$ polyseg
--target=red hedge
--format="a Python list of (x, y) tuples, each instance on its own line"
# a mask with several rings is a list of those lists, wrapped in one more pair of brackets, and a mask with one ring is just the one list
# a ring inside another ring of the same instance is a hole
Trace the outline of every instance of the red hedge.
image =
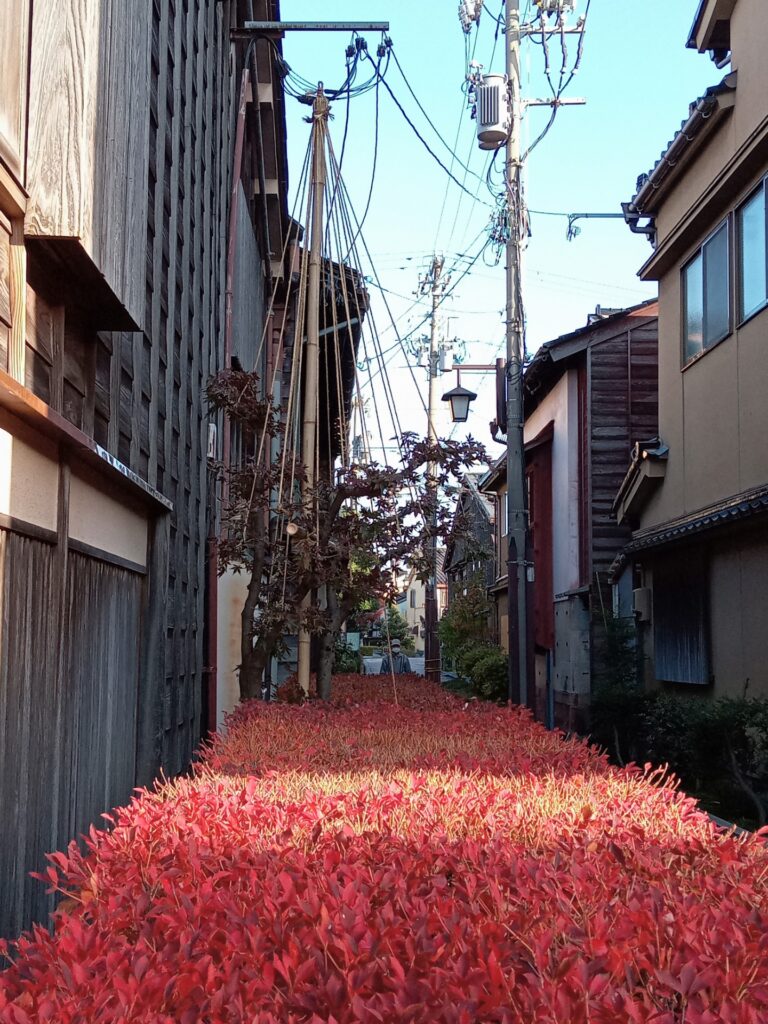
[(559, 1022), (689, 1024), (755, 1024), (768, 1019), (767, 853), (761, 842), (719, 835), (691, 802), (647, 772), (612, 769), (594, 749), (544, 731), (521, 711), (458, 702), (422, 682), (403, 680), (398, 706), (382, 699), (360, 704), (359, 695), (382, 697), (370, 679), (341, 681), (333, 705), (244, 705), (205, 750), (196, 776), (139, 796), (116, 814), (112, 832), (93, 832), (87, 853), (53, 854), (47, 880), (70, 896), (51, 935), (39, 929), (13, 947), (13, 965), (0, 976), (0, 1022), (296, 1022)]

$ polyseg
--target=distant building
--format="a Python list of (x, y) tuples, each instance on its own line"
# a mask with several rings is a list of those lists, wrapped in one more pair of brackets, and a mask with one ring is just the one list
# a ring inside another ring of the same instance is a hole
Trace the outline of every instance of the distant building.
[(659, 282), (659, 439), (637, 450), (615, 502), (618, 521), (634, 533), (614, 567), (619, 608), (638, 617), (649, 684), (689, 693), (692, 687), (712, 695), (768, 695), (766, 627), (768, 620), (768, 147), (768, 27), (764, 0), (701, 0), (687, 46), (709, 55), (727, 73), (690, 107), (685, 120), (624, 210), (633, 230), (647, 233), (654, 250), (640, 272), (642, 279)]
[[(414, 639), (416, 653), (420, 655), (424, 653), (425, 639), (426, 589), (425, 583), (417, 578), (413, 570), (407, 579), (404, 593), (405, 603), (405, 617), (410, 632)], [(437, 616), (438, 622), (444, 613), (448, 605), (448, 582), (443, 567), (445, 555), (445, 549), (439, 548), (437, 553), (438, 557), (436, 594), (437, 598)]]
[(454, 523), (458, 526), (457, 535), (447, 543), (443, 567), (448, 589), (447, 600), (448, 608), (456, 596), (462, 594), (470, 581), (483, 581), (488, 588), (495, 582), (495, 555), (494, 542), (495, 520), (495, 503), (485, 494), (481, 493), (478, 484), (485, 474), (479, 473), (466, 473), (463, 479), (457, 501)]
[[(542, 718), (546, 707), (553, 708), (557, 723), (573, 728), (585, 724), (605, 620), (610, 608), (609, 568), (630, 537), (630, 530), (618, 524), (610, 511), (634, 441), (654, 435), (657, 429), (657, 304), (651, 300), (626, 310), (591, 317), (587, 326), (543, 345), (531, 360), (524, 377), (526, 475), (534, 580), (530, 587), (531, 632), (534, 654), (537, 714)], [(496, 606), (497, 631), (503, 648), (508, 648), (507, 564), (507, 501), (506, 458), (502, 456), (480, 483), (481, 490), (496, 500), (495, 579), (488, 590)]]

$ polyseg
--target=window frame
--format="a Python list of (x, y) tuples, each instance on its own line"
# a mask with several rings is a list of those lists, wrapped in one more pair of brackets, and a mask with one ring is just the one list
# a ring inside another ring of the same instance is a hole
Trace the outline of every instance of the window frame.
[[(691, 366), (733, 334), (734, 330), (734, 302), (733, 287), (734, 271), (733, 216), (730, 212), (726, 217), (719, 221), (715, 228), (710, 232), (682, 265), (680, 272), (681, 304), (680, 302), (681, 318), (680, 347), (681, 370), (684, 370)], [(707, 314), (706, 281), (706, 248), (724, 228), (727, 248), (726, 259), (728, 312), (725, 331), (708, 344), (704, 343)], [(687, 356), (686, 347), (688, 318), (687, 295), (687, 270), (700, 256), (702, 263), (702, 347), (700, 351), (691, 356)]]
[[(768, 176), (764, 176), (760, 181), (736, 207), (734, 219), (735, 225), (735, 245), (734, 250), (736, 284), (735, 307), (737, 327), (741, 327), (768, 307)], [(743, 296), (742, 292), (743, 284), (741, 251), (742, 239), (741, 214), (753, 199), (762, 192), (763, 197), (765, 229), (764, 243), (765, 247), (765, 297), (762, 303), (747, 314), (742, 309)]]

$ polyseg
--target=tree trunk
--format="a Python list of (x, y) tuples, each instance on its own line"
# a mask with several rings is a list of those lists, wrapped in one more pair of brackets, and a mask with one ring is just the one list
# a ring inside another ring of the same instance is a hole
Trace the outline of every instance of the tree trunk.
[(246, 700), (260, 698), (262, 694), (262, 684), (264, 672), (268, 658), (267, 652), (259, 645), (252, 648), (248, 655), (242, 659), (239, 668), (239, 680), (240, 700)]
[(330, 628), (320, 636), (320, 649), (317, 674), (317, 695), (322, 700), (329, 700), (331, 696), (333, 662), (334, 663), (336, 631)]
[(252, 699), (261, 696), (262, 677), (266, 661), (259, 644), (254, 645), (254, 618), (257, 605), (260, 581), (253, 572), (249, 580), (246, 598), (241, 615), (241, 660), (239, 668), (239, 687), (241, 700)]

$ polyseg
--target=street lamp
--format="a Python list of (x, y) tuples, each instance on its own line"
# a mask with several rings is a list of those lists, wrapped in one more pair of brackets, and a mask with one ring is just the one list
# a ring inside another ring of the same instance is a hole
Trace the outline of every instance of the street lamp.
[(460, 385), (445, 393), (442, 397), (442, 401), (446, 401), (450, 403), (452, 419), (454, 423), (462, 423), (468, 421), (469, 409), (470, 403), (477, 398), (477, 394)]

